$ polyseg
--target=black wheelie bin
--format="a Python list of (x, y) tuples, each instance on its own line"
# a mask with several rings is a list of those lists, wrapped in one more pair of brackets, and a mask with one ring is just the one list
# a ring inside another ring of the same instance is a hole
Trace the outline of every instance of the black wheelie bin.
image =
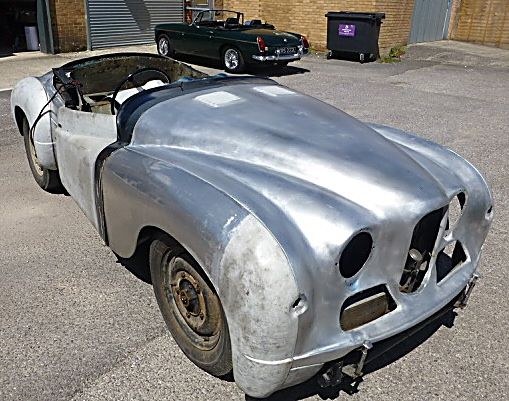
[(382, 21), (385, 17), (385, 13), (354, 12), (346, 11), (339, 12), (329, 12), (324, 15), (328, 18), (327, 29), (327, 48), (329, 51), (328, 57), (350, 59), (354, 57), (362, 63), (368, 61), (375, 61), (379, 56), (378, 38)]

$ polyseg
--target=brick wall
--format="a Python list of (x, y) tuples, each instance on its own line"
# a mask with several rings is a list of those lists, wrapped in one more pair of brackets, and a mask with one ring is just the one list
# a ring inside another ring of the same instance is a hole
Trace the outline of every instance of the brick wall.
[[(251, 0), (253, 1), (245, 0), (222, 0), (222, 8), (232, 10), (239, 11), (244, 13), (244, 19), (248, 20), (256, 18), (261, 18), (261, 0)], [(219, 8), (219, 2), (215, 1), (214, 8)]]
[(297, 2), (293, 0), (281, 0), (276, 2), (272, 0), (222, 0), (224, 8), (236, 9), (245, 13), (245, 19), (260, 18), (274, 25), (279, 29), (296, 32), (306, 35), (312, 47), (319, 50), (326, 50), (327, 20), (325, 13), (331, 11), (351, 11), (374, 12), (386, 12), (386, 18), (383, 22), (381, 29), (379, 42), (381, 49), (388, 49), (397, 44), (407, 44), (415, 0), (315, 0), (307, 2)]
[[(289, 0), (215, 0), (215, 7), (244, 11), (246, 19), (260, 18), (275, 25), (279, 29), (301, 33), (307, 36), (313, 48), (325, 51), (326, 43), (327, 19), (324, 15), (330, 11), (349, 11), (384, 12), (386, 16), (381, 28), (379, 43), (383, 55), (394, 45), (407, 43), (409, 35), (415, 0), (312, 0), (306, 3)], [(453, 0), (451, 11), (451, 20), (448, 32), (448, 37), (455, 40), (466, 41), (509, 49), (509, 0)], [(85, 2), (81, 0), (49, 0), (52, 20), (52, 27), (56, 52), (67, 52), (87, 49), (87, 33), (85, 13)]]
[(509, 0), (456, 0), (457, 6), (457, 13), (451, 23), (450, 37), (455, 40), (465, 41), (509, 49)]
[(50, 7), (55, 50), (57, 52), (68, 52), (87, 49), (87, 33), (85, 13), (85, 2), (82, 0), (50, 0)]
[(395, 45), (408, 43), (414, 8), (414, 0), (377, 0), (375, 7), (377, 12), (385, 12), (386, 18), (383, 22), (380, 33), (379, 46), (383, 49), (389, 49)]

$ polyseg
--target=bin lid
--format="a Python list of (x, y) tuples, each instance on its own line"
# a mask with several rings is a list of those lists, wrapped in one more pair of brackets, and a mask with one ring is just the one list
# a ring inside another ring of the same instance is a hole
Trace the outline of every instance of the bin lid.
[(366, 20), (367, 19), (385, 19), (385, 13), (369, 12), (359, 12), (343, 11), (338, 12), (328, 12), (324, 17), (331, 18), (337, 18)]

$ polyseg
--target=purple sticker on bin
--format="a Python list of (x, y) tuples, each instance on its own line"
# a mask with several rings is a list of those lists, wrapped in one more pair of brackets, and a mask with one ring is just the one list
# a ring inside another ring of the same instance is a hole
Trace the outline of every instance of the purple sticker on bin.
[(339, 36), (355, 36), (355, 25), (347, 24), (340, 24), (339, 27)]

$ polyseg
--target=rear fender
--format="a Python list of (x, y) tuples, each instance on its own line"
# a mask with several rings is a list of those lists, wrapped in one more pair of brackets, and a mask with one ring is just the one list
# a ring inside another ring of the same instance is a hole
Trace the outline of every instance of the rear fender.
[(27, 119), (31, 128), (41, 112), (43, 113), (37, 122), (33, 132), (34, 140), (34, 144), (38, 160), (41, 166), (48, 169), (53, 170), (57, 170), (57, 165), (54, 153), (53, 130), (55, 127), (55, 117), (50, 105), (44, 107), (49, 100), (49, 96), (42, 82), (38, 78), (32, 77), (24, 79), (17, 84), (13, 90), (11, 96), (11, 111), (22, 135), (21, 122), (24, 115)]

